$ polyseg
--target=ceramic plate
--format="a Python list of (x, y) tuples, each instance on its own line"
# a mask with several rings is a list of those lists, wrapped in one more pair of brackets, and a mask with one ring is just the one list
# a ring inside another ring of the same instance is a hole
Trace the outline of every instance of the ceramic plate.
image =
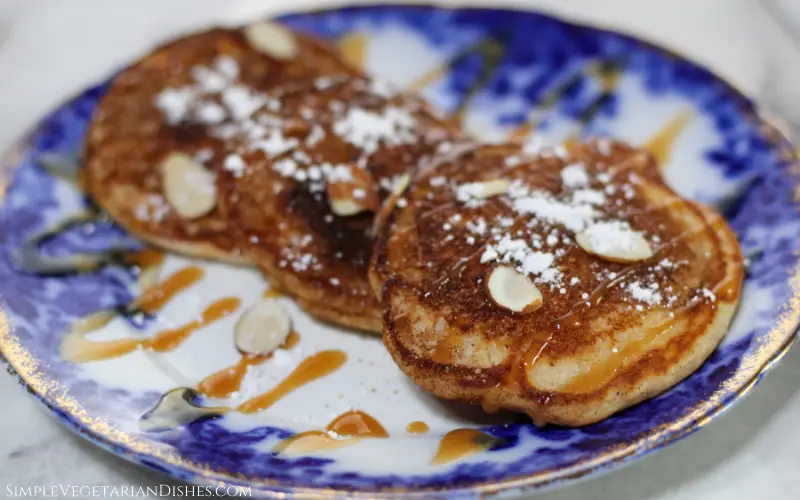
[[(108, 83), (89, 89), (52, 113), (6, 159), (0, 249), (1, 349), (12, 370), (61, 421), (94, 442), (126, 458), (181, 479), (205, 485), (246, 485), (257, 495), (274, 498), (286, 493), (326, 497), (352, 492), (375, 496), (397, 493), (466, 497), (550, 487), (629, 463), (704, 426), (748, 392), (791, 344), (800, 313), (799, 166), (789, 142), (759, 117), (749, 100), (703, 67), (637, 39), (528, 12), (483, 9), (445, 10), (422, 6), (372, 6), (290, 15), (283, 19), (292, 26), (337, 41), (354, 61), (397, 86), (420, 89), (441, 111), (462, 114), (470, 131), (486, 139), (523, 136), (534, 130), (555, 143), (575, 135), (610, 135), (644, 145), (663, 161), (667, 180), (680, 194), (720, 207), (737, 233), (750, 262), (741, 308), (727, 337), (703, 367), (671, 391), (603, 421), (581, 429), (536, 428), (525, 418), (508, 415), (487, 417), (474, 410), (442, 402), (417, 390), (392, 363), (378, 338), (317, 324), (284, 298), (299, 336), (299, 343), (247, 368), (234, 347), (233, 327), (241, 311), (261, 297), (267, 286), (256, 271), (167, 256), (159, 268), (153, 254), (136, 257), (139, 244), (92, 211), (70, 181), (70, 160), (79, 150), (90, 116)], [(276, 445), (294, 434), (322, 428), (351, 409), (369, 413), (389, 436), (352, 440), (323, 451), (320, 441), (301, 454), (274, 453)], [(155, 315), (130, 306), (144, 285), (170, 280), (187, 284)], [(91, 362), (64, 356), (70, 342), (88, 342), (97, 349), (116, 350), (117, 357)], [(84, 339), (73, 331), (80, 318), (107, 310), (106, 323)], [(269, 392), (269, 408), (255, 413), (228, 410)], [(174, 345), (148, 343), (147, 338), (182, 328), (188, 337)], [(153, 409), (167, 392), (165, 401), (189, 424), (179, 426)], [(214, 303), (222, 316), (198, 325), (201, 313)], [(216, 372), (228, 387), (211, 392), (207, 378)], [(427, 433), (410, 433), (406, 426), (419, 420), (429, 427)], [(280, 398), (287, 380), (303, 383)], [(45, 264), (49, 274), (31, 272)]]

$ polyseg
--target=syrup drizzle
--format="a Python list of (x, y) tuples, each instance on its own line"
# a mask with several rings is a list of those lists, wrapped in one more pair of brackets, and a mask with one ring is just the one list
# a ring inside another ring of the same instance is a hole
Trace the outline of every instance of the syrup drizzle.
[[(224, 374), (229, 370), (224, 370), (208, 378), (200, 384), (206, 387), (198, 391), (188, 388), (178, 388), (165, 393), (157, 404), (140, 419), (140, 426), (143, 430), (158, 431), (187, 424), (200, 418), (217, 416), (233, 411), (239, 411), (246, 414), (253, 413), (267, 408), (294, 390), (335, 371), (346, 362), (346, 354), (341, 351), (323, 351), (306, 359), (280, 383), (271, 390), (244, 403), (237, 408), (221, 407), (203, 407), (193, 402), (201, 396), (202, 391), (224, 393), (235, 384), (240, 384), (242, 376), (230, 372), (227, 380)], [(336, 418), (326, 429), (335, 436), (356, 437), (389, 437), (384, 428), (373, 418), (362, 412), (348, 412)], [(283, 348), (291, 348), (288, 343)], [(219, 377), (214, 381), (215, 375)]]
[(272, 452), (288, 455), (306, 455), (350, 446), (365, 438), (388, 438), (389, 434), (383, 426), (372, 416), (362, 411), (353, 410), (345, 413), (337, 417), (328, 424), (324, 430), (314, 430), (301, 433), (284, 440), (276, 445)]
[(347, 354), (340, 350), (329, 350), (320, 352), (306, 359), (280, 383), (271, 390), (257, 397), (242, 403), (236, 410), (246, 414), (255, 413), (268, 408), (288, 394), (309, 383), (329, 375), (339, 369), (347, 360)]
[(428, 425), (422, 421), (413, 421), (406, 426), (406, 431), (410, 434), (416, 435), (421, 434), (425, 434), (430, 430)]
[(408, 90), (416, 92), (422, 91), (422, 90), (445, 77), (450, 69), (452, 62), (446, 62), (446, 63), (438, 65), (414, 79), (407, 87)]
[(435, 362), (443, 364), (447, 364), (454, 361), (454, 354), (459, 346), (463, 344), (462, 336), (457, 333), (451, 333), (446, 336), (437, 344), (435, 349), (430, 358)]
[(147, 349), (157, 352), (164, 352), (176, 348), (194, 332), (235, 312), (240, 307), (240, 300), (236, 298), (223, 298), (213, 303), (204, 310), (200, 319), (192, 321), (180, 327), (162, 331), (146, 339), (123, 339), (108, 341), (90, 341), (85, 338), (87, 334), (105, 325), (116, 315), (112, 312), (106, 310), (90, 316), (81, 321), (63, 340), (61, 348), (62, 357), (70, 362), (79, 363), (109, 359), (119, 357), (139, 349)]
[[(260, 356), (242, 355), (239, 361), (234, 365), (210, 375), (201, 381), (198, 385), (198, 392), (209, 397), (220, 398), (228, 397), (233, 393), (239, 390), (249, 367), (254, 365), (258, 365), (271, 358), (273, 353)], [(280, 348), (286, 350), (293, 348), (299, 341), (299, 336), (295, 331), (291, 331), (285, 342)]]
[(628, 360), (637, 359), (646, 352), (666, 334), (673, 330), (677, 323), (676, 318), (656, 327), (646, 329), (640, 338), (630, 342), (624, 347), (615, 352), (611, 351), (606, 360), (592, 364), (590, 370), (575, 377), (560, 390), (571, 393), (588, 393), (601, 388), (613, 379), (619, 369), (627, 364)]
[(366, 53), (368, 38), (364, 33), (357, 32), (346, 35), (337, 40), (336, 45), (338, 50), (346, 62), (355, 68), (361, 70), (365, 69), (366, 59)]
[[(675, 311), (670, 319), (650, 328), (644, 328), (641, 336), (629, 342), (620, 349), (611, 350), (605, 360), (592, 362), (589, 370), (576, 376), (559, 390), (571, 393), (589, 393), (599, 389), (611, 381), (620, 369), (626, 366), (629, 362), (640, 358), (677, 326), (680, 319), (688, 317), (690, 322), (702, 322), (715, 307), (701, 302), (695, 302)], [(620, 272), (614, 280), (608, 280), (597, 287), (592, 293), (587, 305), (582, 302), (576, 305), (565, 315), (554, 321), (554, 332), (563, 329), (572, 318), (581, 316), (580, 310), (590, 307), (595, 307), (601, 303), (607, 291), (625, 278), (635, 268), (631, 267)], [(552, 333), (544, 342), (533, 342), (522, 357), (522, 367), (519, 362), (512, 364), (510, 379), (519, 380), (521, 369), (534, 386), (532, 370), (553, 335)], [(714, 293), (721, 288), (728, 289), (727, 282), (723, 282), (714, 287)]]
[[(156, 348), (168, 339), (178, 339), (180, 332), (169, 330), (148, 339), (124, 339), (102, 342), (86, 341), (85, 336), (94, 331), (105, 326), (120, 313), (129, 317), (138, 314), (151, 314), (158, 311), (179, 292), (189, 287), (202, 277), (203, 273), (201, 268), (194, 266), (187, 267), (173, 274), (162, 283), (148, 288), (145, 282), (153, 280), (164, 259), (163, 253), (151, 250), (145, 250), (141, 252), (124, 254), (121, 258), (124, 263), (139, 267), (141, 271), (140, 280), (146, 289), (140, 297), (116, 310), (103, 310), (78, 320), (62, 341), (61, 352), (64, 359), (78, 363), (119, 357), (141, 347), (148, 347), (147, 342), (157, 342)], [(217, 313), (218, 306), (207, 312), (209, 316)], [(155, 341), (160, 334), (164, 334), (162, 340)], [(231, 306), (229, 301), (222, 306)]]
[(665, 167), (669, 160), (675, 142), (688, 125), (693, 115), (692, 110), (683, 110), (677, 114), (667, 122), (650, 138), (644, 144), (644, 148), (652, 154), (656, 160), (660, 171), (663, 172)]
[(174, 273), (161, 283), (145, 291), (131, 303), (129, 307), (140, 310), (148, 315), (158, 311), (179, 293), (185, 290), (198, 282), (204, 275), (203, 269), (197, 266), (189, 266)]
[(285, 294), (273, 287), (271, 287), (263, 292), (263, 298), (280, 298), (285, 297)]
[(135, 266), (143, 269), (156, 267), (161, 265), (165, 258), (165, 254), (160, 251), (148, 248), (141, 251), (128, 253), (122, 256), (122, 262), (127, 265), (131, 266)]
[(462, 460), (472, 455), (485, 451), (489, 449), (501, 440), (476, 429), (456, 429), (445, 434), (441, 440), (436, 454), (432, 460), (432, 465), (442, 465), (451, 463), (455, 461)]

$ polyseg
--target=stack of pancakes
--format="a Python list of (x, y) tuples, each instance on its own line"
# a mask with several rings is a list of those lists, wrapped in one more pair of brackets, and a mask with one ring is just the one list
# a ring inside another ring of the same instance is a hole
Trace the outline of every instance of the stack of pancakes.
[(439, 396), (482, 404), (489, 411), (505, 408), (528, 413), (537, 424), (587, 425), (666, 389), (693, 372), (717, 346), (732, 319), (742, 287), (742, 259), (735, 236), (719, 214), (679, 197), (664, 184), (650, 155), (606, 139), (544, 149), (537, 142), (484, 145), (468, 140), (452, 122), (436, 115), (422, 99), (369, 78), (322, 41), (264, 21), (241, 29), (214, 29), (163, 46), (121, 72), (100, 104), (87, 136), (85, 181), (91, 195), (120, 225), (147, 242), (189, 256), (257, 266), (269, 280), (317, 317), (341, 325), (379, 332), (398, 366), (419, 385)]

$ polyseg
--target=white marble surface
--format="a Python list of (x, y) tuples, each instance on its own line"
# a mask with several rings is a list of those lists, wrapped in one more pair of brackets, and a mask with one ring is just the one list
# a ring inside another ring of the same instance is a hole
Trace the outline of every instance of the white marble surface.
[[(0, 0), (0, 148), (4, 148), (53, 106), (120, 65), (158, 40), (180, 31), (214, 21), (245, 19), (262, 12), (295, 9), (309, 5), (338, 4), (342, 1), (276, 0), (139, 0), (132, 2), (97, 0)], [(544, 499), (721, 499), (748, 498), (771, 499), (799, 498), (800, 433), (795, 426), (800, 416), (800, 348), (795, 348), (741, 404), (695, 435), (622, 470), (536, 497)], [(439, 3), (496, 4), (537, 7), (634, 32), (667, 45), (714, 67), (764, 106), (800, 131), (800, 51), (791, 38), (800, 39), (800, 3), (794, 0), (614, 0), (522, 0), (501, 2), (483, 0)], [(6, 485), (134, 485), (173, 484), (168, 478), (132, 465), (97, 448), (60, 426), (10, 377), (0, 375), (0, 495), (6, 495)]]

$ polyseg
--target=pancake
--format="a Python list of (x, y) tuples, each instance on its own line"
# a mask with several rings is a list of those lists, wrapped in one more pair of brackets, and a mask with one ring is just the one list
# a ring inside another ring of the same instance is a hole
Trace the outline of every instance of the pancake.
[(293, 295), (304, 309), (321, 319), (342, 325), (370, 331), (381, 331), (381, 312), (368, 282), (367, 274), (373, 246), (373, 229), (375, 214), (396, 184), (423, 164), (439, 146), (446, 147), (457, 135), (455, 127), (437, 117), (420, 98), (397, 92), (384, 84), (363, 78), (319, 78), (310, 86), (277, 89), (272, 95), (281, 106), (262, 110), (253, 117), (258, 126), (242, 131), (238, 147), (227, 159), (225, 169), (218, 178), (218, 191), (223, 194), (220, 205), (233, 227), (240, 231), (240, 239), (250, 257), (283, 290)]
[(408, 188), (386, 219), (376, 244), (370, 277), (384, 307), (384, 342), (396, 363), (416, 384), (438, 396), (481, 404), (488, 411), (504, 409), (527, 413), (537, 425), (585, 426), (662, 392), (695, 371), (715, 349), (727, 331), (739, 300), (743, 277), (742, 258), (736, 236), (722, 218), (711, 209), (680, 198), (664, 184), (650, 155), (621, 144), (603, 141), (544, 149), (513, 144), (466, 147), (438, 160)]
[(241, 29), (214, 29), (176, 40), (156, 49), (120, 73), (114, 80), (95, 112), (85, 143), (85, 180), (88, 191), (100, 207), (131, 233), (143, 240), (169, 250), (195, 257), (238, 263), (247, 262), (216, 203), (213, 187), (214, 176), (226, 155), (226, 141), (240, 123), (253, 111), (266, 103), (264, 92), (285, 85), (295, 85), (322, 75), (357, 75), (358, 71), (348, 66), (338, 54), (321, 41), (303, 34), (291, 32), (273, 23), (258, 23)]

